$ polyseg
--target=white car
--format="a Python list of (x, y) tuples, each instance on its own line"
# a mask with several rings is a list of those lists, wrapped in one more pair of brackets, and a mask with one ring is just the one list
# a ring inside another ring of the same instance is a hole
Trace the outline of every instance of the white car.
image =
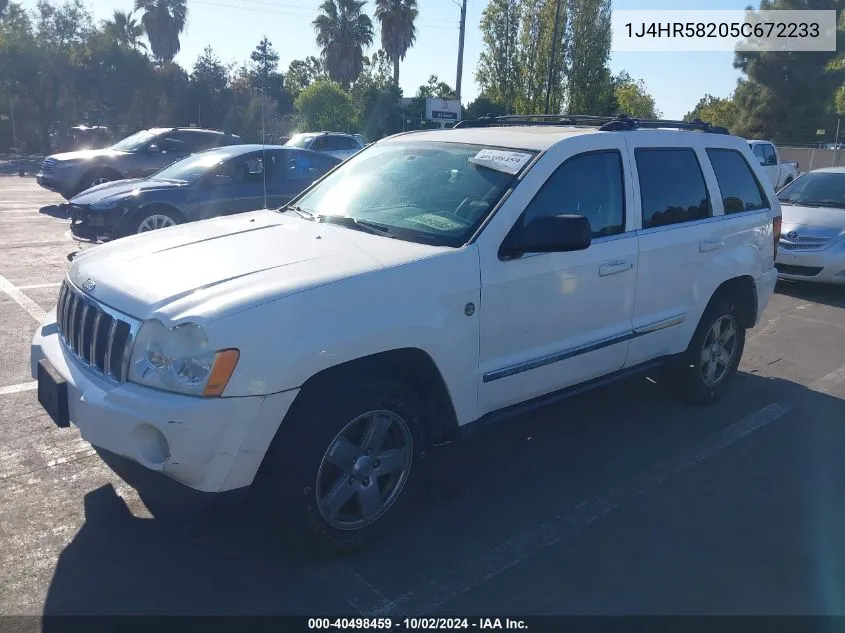
[(776, 191), (792, 183), (800, 175), (800, 167), (799, 163), (792, 161), (781, 161), (776, 146), (772, 143), (768, 141), (758, 140), (751, 140), (749, 144), (755, 156), (764, 170), (764, 172)]
[(845, 167), (833, 167), (816, 170), (803, 175), (777, 194), (783, 209), (783, 225), (776, 265), (782, 278), (791, 280), (845, 284)]
[(360, 135), (328, 132), (318, 132), (316, 133), (304, 133), (296, 134), (287, 141), (284, 145), (324, 153), (342, 159), (346, 159), (361, 150), (364, 146), (363, 139)]
[(592, 125), (514, 125), (406, 133), (381, 140), (339, 166), (280, 211), (262, 210), (129, 237), (83, 252), (73, 260), (57, 301), (33, 339), (31, 361), (40, 401), (60, 427), (73, 422), (88, 442), (196, 491), (219, 493), (251, 489), (284, 508), (286, 519), (326, 546), (343, 550), (359, 548), (394, 519), (425, 471), (422, 463), (434, 446), (468, 436), (492, 421), (621, 377), (668, 366), (664, 381), (687, 402), (710, 403), (721, 397), (738, 368), (747, 329), (756, 325), (773, 291), (780, 210), (776, 196), (744, 139), (718, 133), (643, 128), (621, 120), (600, 129)]

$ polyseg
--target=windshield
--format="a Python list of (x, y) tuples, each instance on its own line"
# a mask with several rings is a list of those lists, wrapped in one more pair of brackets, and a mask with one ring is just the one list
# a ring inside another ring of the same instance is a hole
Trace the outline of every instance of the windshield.
[(803, 175), (777, 193), (780, 203), (809, 206), (825, 206), (845, 209), (845, 173), (825, 172), (816, 172)]
[(296, 134), (284, 144), (287, 146), (294, 147), (302, 149), (306, 149), (310, 142), (314, 137), (314, 135), (304, 134)]
[(174, 163), (152, 175), (149, 179), (164, 180), (174, 180), (178, 181), (191, 182), (199, 178), (208, 172), (225, 159), (227, 154), (215, 151), (196, 154)]
[(156, 136), (156, 135), (148, 131), (140, 131), (126, 138), (111, 146), (112, 149), (129, 152), (135, 151), (141, 148)]
[(440, 142), (398, 141), (372, 146), (349, 160), (297, 201), (297, 206), (315, 215), (346, 216), (387, 229), (393, 237), (410, 241), (457, 247), (465, 243), (496, 205), (534, 154), (527, 150), (514, 151), (482, 146)]

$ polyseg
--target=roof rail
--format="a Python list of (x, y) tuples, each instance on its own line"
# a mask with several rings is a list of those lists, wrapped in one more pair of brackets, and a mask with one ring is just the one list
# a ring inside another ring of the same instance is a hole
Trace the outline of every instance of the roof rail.
[(668, 128), (684, 130), (695, 130), (703, 132), (730, 135), (728, 128), (712, 125), (697, 118), (690, 121), (683, 121), (656, 119), (657, 120), (633, 118), (625, 114), (619, 114), (615, 117), (609, 117), (574, 114), (538, 115), (514, 115), (494, 116), (489, 114), (479, 119), (461, 121), (454, 127), (461, 128), (506, 126), (519, 125), (544, 125), (586, 127), (597, 128), (601, 131), (626, 131), (640, 129), (655, 129)]

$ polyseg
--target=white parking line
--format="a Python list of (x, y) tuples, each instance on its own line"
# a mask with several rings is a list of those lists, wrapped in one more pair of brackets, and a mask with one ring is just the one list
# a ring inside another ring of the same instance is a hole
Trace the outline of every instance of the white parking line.
[(4, 387), (0, 387), (0, 396), (8, 395), (25, 391), (28, 391), (37, 389), (37, 382), (35, 381), (28, 382)]
[(4, 277), (0, 274), (0, 291), (4, 292), (8, 295), (19, 305), (31, 315), (38, 323), (42, 322), (46, 315), (46, 313), (41, 307), (12, 284)]
[(16, 286), (18, 290), (27, 290), (36, 289), (57, 287), (61, 286), (61, 282), (52, 282), (50, 283), (45, 283)]

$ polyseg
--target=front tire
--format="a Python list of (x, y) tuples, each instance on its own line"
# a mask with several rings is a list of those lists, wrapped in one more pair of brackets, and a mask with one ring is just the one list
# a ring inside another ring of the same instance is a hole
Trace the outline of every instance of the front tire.
[(416, 482), (419, 478), (426, 440), (423, 428), (421, 399), (417, 393), (397, 380), (385, 377), (353, 382), (306, 393), (283, 422), (264, 460), (257, 482), (264, 499), (280, 507), (282, 517), (295, 531), (323, 552), (348, 553), (362, 549), (379, 537), (395, 523), (413, 495)]
[(136, 214), (129, 223), (126, 234), (129, 235), (146, 232), (163, 228), (167, 228), (181, 223), (182, 219), (175, 213), (166, 209), (156, 208), (143, 209)]
[(715, 298), (706, 309), (687, 349), (676, 363), (663, 373), (670, 387), (682, 401), (692, 404), (711, 404), (717, 402), (725, 392), (735, 376), (744, 348), (746, 333), (742, 315), (733, 296), (726, 294)]

